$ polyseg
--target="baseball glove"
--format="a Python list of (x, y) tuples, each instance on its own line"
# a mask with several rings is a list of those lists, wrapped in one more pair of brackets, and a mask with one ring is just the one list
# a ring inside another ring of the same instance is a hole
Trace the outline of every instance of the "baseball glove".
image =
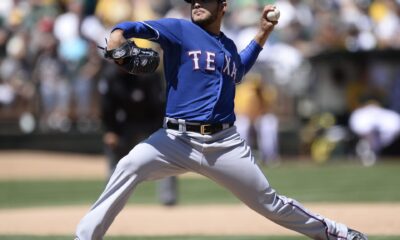
[(133, 41), (128, 40), (119, 47), (111, 50), (107, 50), (106, 47), (98, 47), (104, 51), (104, 57), (112, 60), (124, 70), (131, 74), (138, 75), (143, 74), (150, 73), (154, 72), (157, 68), (159, 64), (160, 60), (159, 54), (151, 48), (141, 48), (137, 46)]

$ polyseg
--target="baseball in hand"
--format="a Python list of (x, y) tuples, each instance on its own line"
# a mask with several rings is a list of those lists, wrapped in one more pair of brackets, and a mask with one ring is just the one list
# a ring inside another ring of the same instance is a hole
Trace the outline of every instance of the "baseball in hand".
[(268, 19), (266, 20), (273, 21), (278, 21), (279, 17), (280, 17), (280, 13), (279, 9), (274, 9), (273, 11), (269, 11), (267, 14), (266, 18)]

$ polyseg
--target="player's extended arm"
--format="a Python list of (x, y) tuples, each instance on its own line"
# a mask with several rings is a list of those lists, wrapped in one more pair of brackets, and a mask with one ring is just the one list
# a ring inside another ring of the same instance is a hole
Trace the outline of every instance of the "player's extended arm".
[(156, 31), (148, 26), (142, 22), (121, 22), (115, 26), (111, 32), (110, 37), (108, 41), (107, 48), (109, 50), (117, 48), (126, 42), (127, 38), (131, 38), (134, 37), (138, 38), (149, 39), (149, 40), (157, 38), (158, 36)]
[(179, 33), (181, 28), (179, 20), (175, 19), (160, 19), (158, 20), (153, 20), (141, 22), (134, 22), (130, 21), (122, 22), (114, 26), (110, 36), (110, 41), (108, 45), (107, 49), (110, 50), (119, 46), (127, 40), (125, 39), (134, 38), (138, 38), (145, 39), (156, 42), (160, 44), (161, 48), (168, 48), (170, 43), (171, 44), (180, 42), (180, 38), (175, 35)]

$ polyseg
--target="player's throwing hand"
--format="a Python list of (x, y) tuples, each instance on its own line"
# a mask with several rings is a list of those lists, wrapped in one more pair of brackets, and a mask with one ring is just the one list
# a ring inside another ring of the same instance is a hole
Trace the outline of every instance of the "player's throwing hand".
[(254, 39), (260, 46), (264, 46), (269, 35), (274, 29), (275, 25), (278, 24), (277, 18), (273, 20), (272, 19), (267, 17), (269, 13), (276, 12), (280, 14), (278, 9), (273, 5), (266, 5), (263, 10), (261, 14), (259, 29), (259, 31), (255, 37)]

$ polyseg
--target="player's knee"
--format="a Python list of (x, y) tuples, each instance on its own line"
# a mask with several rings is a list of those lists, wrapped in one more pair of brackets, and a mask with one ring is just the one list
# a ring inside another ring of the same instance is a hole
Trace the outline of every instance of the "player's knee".
[(146, 156), (143, 151), (141, 151), (138, 149), (134, 148), (131, 152), (120, 160), (116, 168), (117, 173), (118, 172), (122, 172), (127, 175), (131, 176), (134, 175), (139, 177), (143, 179), (147, 179), (146, 178), (147, 173), (151, 167), (152, 162), (152, 158), (148, 155)]
[(140, 173), (140, 169), (142, 168), (142, 165), (140, 161), (136, 161), (135, 158), (129, 157), (129, 155), (126, 156), (120, 160), (117, 166), (115, 171), (119, 173), (124, 173), (124, 175), (136, 175)]
[(248, 201), (244, 201), (248, 206), (257, 212), (258, 212), (264, 216), (271, 219), (272, 217), (273, 219), (276, 214), (276, 210), (275, 206), (277, 205), (280, 200), (278, 195), (275, 191), (275, 190), (271, 188), (267, 188), (267, 189), (261, 192), (259, 192), (257, 197), (249, 198), (249, 200)]

